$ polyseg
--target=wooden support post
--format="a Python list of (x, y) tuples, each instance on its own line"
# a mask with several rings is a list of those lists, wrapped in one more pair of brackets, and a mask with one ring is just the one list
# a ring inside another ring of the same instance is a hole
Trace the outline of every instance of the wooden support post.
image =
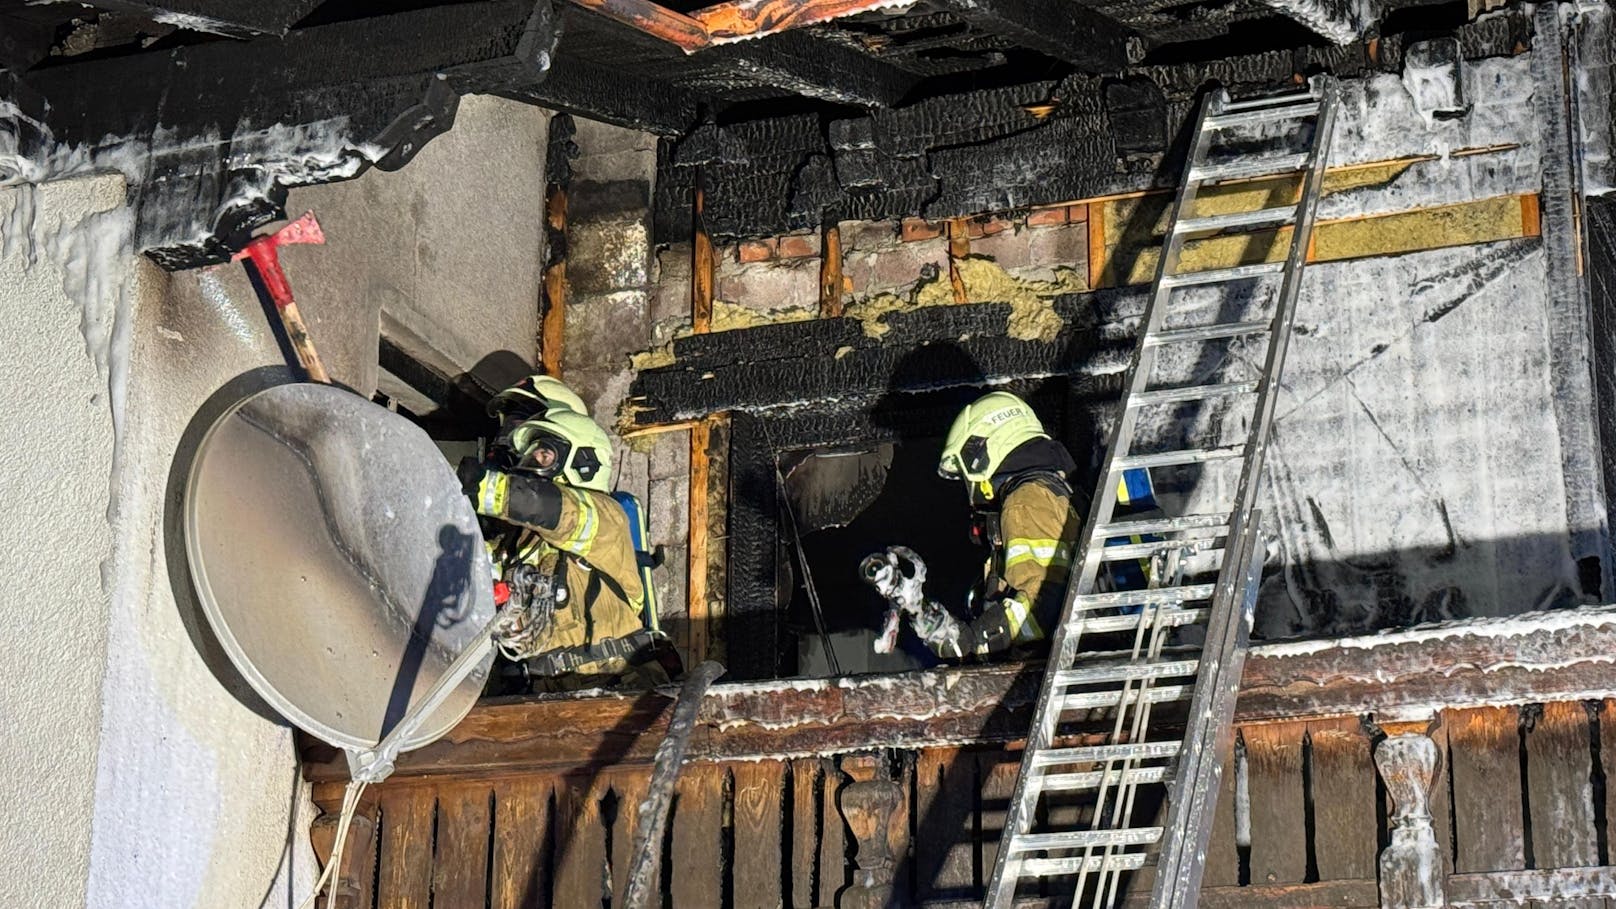
[(1088, 290), (1098, 289), (1103, 281), (1106, 261), (1105, 242), (1105, 215), (1103, 202), (1095, 201), (1088, 203), (1087, 228), (1087, 266)]
[(1379, 857), (1381, 905), (1390, 909), (1441, 909), (1446, 906), (1444, 869), (1432, 822), (1431, 793), (1439, 761), (1436, 745), (1428, 735), (1414, 732), (1389, 735), (1375, 748), (1375, 762), (1394, 806), (1391, 818), (1391, 842)]
[(958, 261), (969, 255), (969, 241), (967, 231), (967, 222), (965, 218), (951, 218), (947, 223), (948, 252), (949, 256), (949, 278), (952, 286), (954, 302), (962, 304), (968, 300), (967, 290), (958, 268)]
[[(705, 660), (709, 652), (711, 616), (708, 611), (708, 553), (711, 417), (694, 423), (690, 429), (687, 585), (686, 665), (694, 666)], [(704, 189), (698, 172), (694, 203), (693, 255), (692, 268), (692, 329), (695, 334), (711, 332), (713, 312), (715, 265), (713, 248), (704, 223)]]
[(545, 212), (547, 258), (543, 274), (544, 309), (542, 315), (540, 338), (540, 357), (544, 373), (554, 377), (561, 377), (566, 301), (566, 244), (567, 192), (564, 184), (552, 183), (547, 186)]
[(839, 226), (835, 223), (823, 225), (822, 234), (820, 284), (820, 315), (824, 318), (838, 318), (844, 314), (843, 291), (844, 287), (842, 253)]

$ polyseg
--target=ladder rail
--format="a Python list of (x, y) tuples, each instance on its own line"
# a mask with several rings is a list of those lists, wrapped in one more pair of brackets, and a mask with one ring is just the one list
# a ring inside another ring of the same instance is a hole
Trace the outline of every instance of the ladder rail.
[(1219, 598), (1239, 605), (1238, 609), (1215, 610), (1208, 631), (1208, 650), (1217, 642), (1218, 655), (1203, 666), (1210, 684), (1197, 684), (1189, 715), (1193, 733), (1186, 729), (1186, 740), (1194, 743), (1180, 759), (1175, 776), (1179, 787), (1169, 807), (1150, 905), (1154, 909), (1193, 909), (1197, 904), (1213, 822), (1211, 808), (1219, 797), (1222, 771), (1233, 751), (1234, 727), (1220, 720), (1232, 709), (1244, 663), (1260, 582), (1264, 551), (1259, 545), (1260, 512), (1253, 513), (1251, 522), (1243, 528), (1240, 549), (1244, 569), (1236, 582), (1224, 588)]
[[(1042, 680), (1035, 715), (1003, 827), (1006, 837), (1026, 828), (1039, 793), (1032, 783), (1040, 775), (1033, 756), (1050, 745), (1059, 714), (1046, 708), (1056, 696), (1056, 673), (1047, 670)], [(1091, 593), (1104, 541), (1083, 540), (1079, 558), (1070, 564), (1061, 620), (1054, 631), (1048, 666), (1053, 669), (1073, 661), (1081, 638), (1084, 613), (1077, 612), (1075, 626), (1068, 623), (1077, 596)], [(1114, 465), (1120, 445), (1130, 441), (1138, 410), (1124, 407), (1120, 411), (1101, 471), (1101, 494), (1094, 497), (1085, 527), (1107, 522), (1117, 499)], [(985, 909), (1012, 909), (1017, 878), (1009, 873), (1013, 850), (1001, 848), (997, 853), (989, 880)], [(1169, 231), (1158, 261), (1156, 290), (1148, 306), (1141, 334), (1165, 319), (1161, 280), (1177, 259), (1183, 236)], [(1198, 130), (1185, 166), (1193, 166), (1202, 159), (1211, 142), (1211, 132), (1199, 127), (1212, 110), (1217, 92), (1209, 92), (1202, 100), (1198, 115)], [(1154, 362), (1153, 350), (1137, 344), (1130, 365), (1129, 390), (1141, 390)], [(1172, 218), (1178, 219), (1195, 200), (1195, 183), (1184, 180), (1175, 199)]]

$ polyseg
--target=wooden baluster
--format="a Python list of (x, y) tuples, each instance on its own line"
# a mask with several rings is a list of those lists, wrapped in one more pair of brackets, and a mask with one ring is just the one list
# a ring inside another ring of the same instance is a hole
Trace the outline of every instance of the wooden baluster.
[(840, 791), (839, 806), (856, 843), (854, 859), (856, 864), (851, 883), (837, 895), (836, 906), (840, 909), (881, 909), (893, 903), (896, 857), (891, 838), (891, 818), (904, 797), (900, 785), (891, 779), (882, 757), (874, 753), (845, 756), (841, 763), (842, 770), (853, 780)]
[(1393, 804), (1390, 842), (1379, 858), (1381, 906), (1390, 909), (1440, 909), (1446, 905), (1443, 862), (1433, 827), (1430, 800), (1439, 760), (1438, 748), (1429, 736), (1419, 732), (1400, 732), (1388, 736), (1375, 749), (1374, 760)]

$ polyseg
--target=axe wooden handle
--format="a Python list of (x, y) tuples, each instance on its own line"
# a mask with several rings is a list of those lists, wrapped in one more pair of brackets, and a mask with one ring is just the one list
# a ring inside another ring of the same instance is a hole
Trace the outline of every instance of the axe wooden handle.
[(295, 301), (288, 299), (284, 305), (278, 305), (277, 308), (290, 343), (309, 379), (322, 384), (330, 384), (330, 378), (309, 335), (308, 330)]

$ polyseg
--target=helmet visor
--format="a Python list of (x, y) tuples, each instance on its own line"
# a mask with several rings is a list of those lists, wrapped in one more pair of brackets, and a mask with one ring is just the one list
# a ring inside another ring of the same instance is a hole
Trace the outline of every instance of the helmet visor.
[(952, 452), (945, 452), (940, 460), (938, 468), (938, 475), (946, 479), (956, 479), (960, 477), (962, 470), (958, 456)]
[(544, 477), (553, 477), (559, 474), (565, 466), (571, 446), (567, 440), (546, 430), (524, 425), (518, 427), (512, 434), (512, 447), (519, 455), (516, 468)]

